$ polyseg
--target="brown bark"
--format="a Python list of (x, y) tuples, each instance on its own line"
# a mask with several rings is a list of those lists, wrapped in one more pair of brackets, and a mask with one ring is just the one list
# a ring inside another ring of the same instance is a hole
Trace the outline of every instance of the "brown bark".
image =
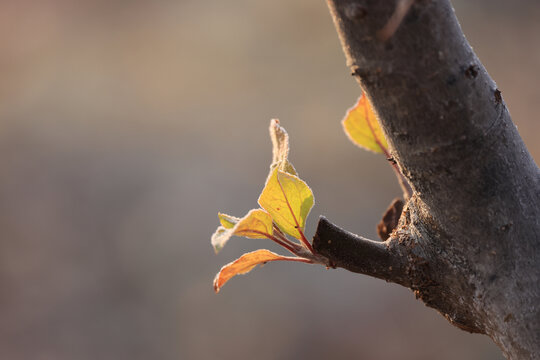
[(448, 0), (418, 0), (408, 7), (400, 23), (390, 35), (380, 32), (391, 18), (395, 18), (396, 1), (364, 0), (327, 0), (346, 55), (348, 65), (377, 110), (395, 160), (415, 192), (406, 204), (398, 226), (384, 243), (368, 240), (345, 231), (321, 217), (313, 247), (334, 265), (403, 285), (412, 289), (417, 297), (437, 310), (453, 324), (467, 331), (487, 334), (495, 341), (509, 359), (540, 359), (540, 171), (524, 145), (496, 86), (465, 39)]

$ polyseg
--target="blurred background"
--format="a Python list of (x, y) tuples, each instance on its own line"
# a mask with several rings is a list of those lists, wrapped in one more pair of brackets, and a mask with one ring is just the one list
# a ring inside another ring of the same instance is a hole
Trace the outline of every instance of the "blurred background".
[[(280, 251), (268, 241), (234, 238), (217, 257), (210, 246), (210, 236), (218, 224), (217, 211), (241, 216), (254, 207), (268, 171), (272, 151), (267, 129), (270, 118), (279, 117), (292, 138), (291, 160), (314, 191), (317, 202), (308, 221), (307, 234), (312, 237), (320, 213), (349, 230), (375, 238), (375, 225), (389, 202), (400, 193), (392, 171), (383, 158), (355, 148), (344, 136), (339, 123), (347, 108), (354, 104), (360, 92), (348, 69), (324, 1), (300, 0), (251, 1), (247, 0), (116, 1), (34, 0), (3, 0), (0, 7), (0, 359), (354, 359), (502, 359), (501, 353), (486, 336), (472, 335), (454, 328), (440, 315), (417, 301), (408, 289), (348, 272), (295, 263), (273, 263), (229, 282), (217, 296), (212, 290), (212, 279), (219, 268), (245, 252), (262, 247)], [(540, 94), (536, 81), (540, 78), (540, 3), (536, 1), (453, 1), (468, 39), (496, 82), (533, 157), (540, 158), (539, 129), (536, 107)]]

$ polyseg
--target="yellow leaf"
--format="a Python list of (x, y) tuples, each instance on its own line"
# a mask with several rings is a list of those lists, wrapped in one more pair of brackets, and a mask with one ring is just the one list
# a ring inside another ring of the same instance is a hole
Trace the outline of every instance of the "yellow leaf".
[(266, 182), (266, 184), (258, 200), (259, 205), (268, 212), (281, 230), (297, 239), (301, 239), (305, 225), (306, 219), (314, 203), (313, 193), (307, 184), (296, 176), (282, 171), (275, 167), (271, 172)]
[(298, 261), (302, 261), (307, 262), (306, 259), (295, 258), (282, 256), (265, 249), (261, 249), (243, 255), (236, 260), (222, 267), (220, 271), (216, 276), (213, 283), (215, 292), (219, 292), (220, 288), (229, 280), (236, 275), (246, 273), (253, 269), (256, 265), (265, 263), (271, 261), (281, 260)]
[(266, 238), (273, 234), (273, 223), (272, 218), (269, 213), (262, 209), (255, 209), (250, 211), (247, 215), (238, 222), (233, 229), (234, 235), (247, 237), (250, 238)]
[(254, 209), (241, 219), (224, 214), (218, 214), (221, 224), (211, 238), (211, 242), (216, 253), (217, 253), (223, 248), (226, 243), (233, 235), (246, 237), (249, 238), (267, 238), (273, 234), (273, 226), (272, 219), (269, 213), (261, 209)]
[(271, 166), (271, 169), (277, 167), (281, 170), (297, 176), (297, 173), (293, 165), (289, 162), (288, 158), (289, 148), (289, 138), (287, 133), (284, 128), (279, 125), (279, 119), (271, 119), (269, 131), (273, 147), (273, 158)]
[(346, 115), (342, 122), (343, 127), (346, 134), (353, 143), (365, 149), (378, 153), (386, 153), (387, 151), (388, 145), (381, 128), (376, 114), (368, 98), (364, 95), (362, 95), (355, 106), (348, 110)]
[(218, 217), (222, 226), (228, 229), (230, 229), (234, 227), (241, 219), (236, 217), (221, 213), (218, 213)]

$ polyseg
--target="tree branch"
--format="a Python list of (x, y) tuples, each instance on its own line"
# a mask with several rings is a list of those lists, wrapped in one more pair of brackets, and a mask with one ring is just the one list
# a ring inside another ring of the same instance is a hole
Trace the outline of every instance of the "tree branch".
[(367, 239), (344, 230), (328, 221), (323, 215), (319, 220), (318, 227), (313, 239), (313, 245), (315, 252), (327, 258), (332, 266), (339, 267), (355, 272), (398, 283), (406, 286), (410, 285), (410, 280), (406, 273), (405, 259), (395, 248), (390, 246), (391, 241), (381, 242)]
[[(356, 271), (404, 284), (414, 290), (417, 297), (440, 312), (452, 323), (466, 330), (488, 334), (510, 359), (528, 359), (540, 354), (540, 172), (513, 124), (500, 92), (465, 39), (448, 0), (418, 0), (411, 5), (390, 38), (383, 42), (378, 35), (395, 13), (397, 1), (363, 0), (327, 0), (350, 68), (378, 112), (394, 158), (414, 190), (401, 218), (399, 228), (404, 230), (404, 238), (395, 234), (386, 243), (386, 251), (380, 245), (339, 230), (322, 218), (315, 240), (315, 250), (328, 257), (334, 264)], [(399, 270), (383, 270), (395, 265)], [(409, 282), (400, 280), (405, 273)]]

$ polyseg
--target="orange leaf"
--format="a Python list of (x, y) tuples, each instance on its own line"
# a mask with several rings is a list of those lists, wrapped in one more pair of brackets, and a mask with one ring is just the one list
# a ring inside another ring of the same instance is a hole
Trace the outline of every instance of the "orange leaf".
[(236, 275), (246, 273), (253, 269), (256, 265), (265, 263), (271, 261), (283, 260), (284, 261), (291, 261), (310, 262), (310, 260), (301, 258), (281, 256), (265, 249), (261, 249), (243, 255), (236, 260), (224, 266), (216, 276), (213, 283), (215, 292), (219, 292), (220, 288), (229, 280)]
[(388, 146), (382, 130), (378, 121), (378, 118), (369, 100), (365, 95), (361, 95), (356, 105), (347, 111), (346, 115), (342, 122), (343, 127), (346, 134), (353, 143), (365, 149), (379, 153), (386, 153)]

